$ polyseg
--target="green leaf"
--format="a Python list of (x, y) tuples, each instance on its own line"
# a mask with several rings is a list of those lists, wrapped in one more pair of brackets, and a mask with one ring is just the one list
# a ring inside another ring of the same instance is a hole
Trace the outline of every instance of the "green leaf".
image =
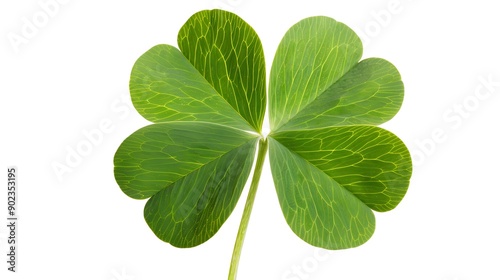
[(329, 249), (343, 249), (357, 246), (367, 241), (373, 233), (375, 220), (371, 209), (378, 211), (389, 211), (397, 206), (406, 193), (411, 175), (412, 167), (410, 155), (404, 143), (392, 133), (374, 126), (390, 120), (398, 111), (403, 100), (404, 90), (400, 75), (392, 64), (380, 58), (369, 58), (359, 62), (362, 52), (361, 42), (355, 33), (345, 25), (327, 17), (311, 17), (303, 20), (290, 28), (279, 45), (271, 70), (269, 94), (270, 119), (272, 130), (270, 137), (270, 162), (276, 189), (283, 213), (290, 227), (300, 238), (313, 245)]
[[(388, 131), (378, 127), (370, 126), (344, 126), (310, 130), (280, 132), (272, 135), (275, 140), (303, 159), (309, 164), (314, 166), (356, 197), (364, 204), (377, 211), (387, 211), (395, 208), (404, 196), (407, 190), (412, 169), (410, 154), (402, 141), (396, 136)], [(290, 188), (290, 184), (282, 186), (276, 182), (277, 188), (282, 187)]]
[(151, 197), (145, 207), (144, 214), (146, 221), (155, 234), (161, 239), (178, 247), (192, 247), (203, 243), (215, 234), (229, 216), (237, 202), (250, 172), (255, 152), (258, 137), (236, 129), (215, 124), (198, 122), (172, 122), (151, 125), (140, 129), (126, 139), (119, 148), (115, 156), (115, 177), (123, 192), (133, 198), (140, 199)]
[(152, 230), (159, 238), (177, 247), (192, 247), (203, 243), (215, 234), (232, 212), (239, 198), (251, 169), (256, 141), (250, 141), (232, 150), (220, 158), (209, 163), (154, 195), (147, 203), (144, 210), (145, 219)]
[(327, 17), (312, 17), (303, 20), (291, 27), (287, 32), (279, 45), (272, 65), (269, 89), (269, 108), (271, 131), (277, 131), (306, 106), (313, 101), (354, 66), (361, 57), (362, 51), (361, 41), (353, 31), (345, 25)]
[(336, 181), (319, 169), (271, 137), (269, 141), (271, 168), (278, 197), (282, 210), (287, 222), (293, 231), (302, 239), (312, 245), (328, 249), (343, 249), (361, 245), (371, 237), (375, 228), (375, 219), (372, 211), (356, 197), (350, 193)]
[(167, 45), (157, 45), (146, 52), (137, 60), (133, 67), (129, 86), (133, 103), (137, 111), (144, 117), (150, 121), (155, 122), (182, 121), (208, 121), (245, 130), (253, 130), (250, 126), (205, 79), (191, 64), (177, 48)]
[[(240, 148), (249, 142), (256, 143), (257, 136), (236, 129), (211, 123), (193, 122), (172, 122), (151, 125), (141, 128), (125, 139), (116, 152), (114, 161), (115, 169), (115, 178), (124, 193), (135, 199), (145, 199), (172, 185), (176, 181), (180, 180), (213, 161), (221, 159), (224, 155), (235, 149)], [(249, 153), (250, 158), (254, 156)]]
[(206, 10), (194, 14), (184, 25), (180, 30), (178, 36), (178, 43), (181, 51), (210, 84), (257, 132), (261, 132), (266, 105), (265, 86), (266, 86), (265, 75), (266, 75), (263, 49), (259, 38), (255, 32), (248, 24), (235, 14), (220, 10)]
[(398, 71), (392, 64), (385, 60), (378, 58), (369, 58), (360, 62), (335, 83), (328, 88), (313, 101), (308, 104), (282, 127), (279, 131), (299, 129), (311, 129), (332, 126), (359, 125), (379, 125), (391, 119), (398, 111), (402, 103), (404, 88)]

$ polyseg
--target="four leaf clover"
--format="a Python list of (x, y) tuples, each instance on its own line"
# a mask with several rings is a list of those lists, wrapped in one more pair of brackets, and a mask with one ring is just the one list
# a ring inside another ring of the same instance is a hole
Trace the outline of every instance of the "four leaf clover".
[(252, 28), (235, 14), (220, 10), (206, 10), (194, 14), (179, 31), (178, 46), (158, 45), (145, 52), (133, 66), (130, 82), (131, 97), (136, 110), (153, 124), (139, 129), (123, 141), (116, 153), (114, 160), (116, 181), (125, 194), (136, 199), (148, 199), (144, 211), (145, 220), (157, 237), (177, 247), (193, 247), (205, 242), (217, 232), (233, 210), (249, 177), (257, 149), (259, 156), (249, 196), (253, 201), (264, 158), (268, 149), (273, 180), (284, 217), (294, 233), (309, 244), (328, 249), (343, 249), (361, 245), (371, 237), (375, 228), (374, 211), (388, 211), (396, 207), (407, 191), (412, 170), (411, 158), (405, 145), (397, 136), (377, 126), (389, 120), (398, 112), (403, 100), (404, 90), (400, 75), (392, 64), (380, 58), (361, 59), (362, 47), (360, 39), (349, 27), (330, 18), (319, 16), (304, 19), (290, 28), (279, 45), (271, 68), (268, 93), (271, 134), (262, 136), (262, 128), (266, 106), (266, 76), (264, 56), (260, 39)]

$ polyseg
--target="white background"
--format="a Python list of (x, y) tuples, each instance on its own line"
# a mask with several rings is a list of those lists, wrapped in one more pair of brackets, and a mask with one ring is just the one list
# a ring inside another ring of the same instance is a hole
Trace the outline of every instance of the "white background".
[[(94, 279), (117, 280), (192, 279), (225, 279), (246, 192), (234, 212), (218, 233), (206, 243), (193, 249), (177, 249), (157, 239), (144, 222), (142, 211), (145, 201), (132, 200), (121, 192), (113, 177), (113, 155), (121, 141), (134, 131), (148, 123), (133, 108), (128, 97), (128, 79), (132, 65), (143, 52), (158, 43), (176, 44), (176, 33), (190, 15), (200, 10), (221, 7), (236, 13), (253, 26), (262, 39), (269, 69), (277, 44), (288, 28), (302, 18), (315, 15), (330, 16), (352, 27), (363, 37), (366, 57), (383, 57), (397, 66), (405, 84), (405, 101), (398, 115), (384, 126), (400, 136), (407, 144), (414, 158), (415, 166), (410, 188), (403, 202), (393, 212), (377, 213), (377, 231), (364, 246), (350, 250), (329, 252), (313, 248), (294, 235), (282, 217), (267, 163), (257, 196), (241, 259), (238, 279), (335, 279), (350, 280), (373, 279), (446, 280), (499, 279), (500, 245), (499, 172), (500, 144), (500, 64), (499, 7), (492, 1), (369, 0), (363, 1), (259, 1), (237, 0), (183, 1), (89, 1), (63, 0), (44, 21), (44, 10), (40, 4), (50, 0), (31, 1), (0, 1), (0, 45), (1, 141), (0, 166), (6, 175), (6, 166), (15, 165), (19, 168), (19, 225), (18, 274), (7, 272), (6, 263), (0, 264), (0, 279)], [(102, 121), (112, 126), (84, 157), (59, 178), (52, 167), (57, 163), (67, 165), (66, 156), (87, 140), (83, 132), (99, 129)], [(1, 260), (5, 260), (7, 228), (1, 221), (0, 242)], [(6, 215), (6, 192), (3, 186), (0, 196), (1, 216)], [(28, 21), (39, 26), (27, 36), (21, 33)], [(496, 81), (487, 91), (481, 79)], [(11, 43), (14, 35), (25, 39), (18, 45)]]

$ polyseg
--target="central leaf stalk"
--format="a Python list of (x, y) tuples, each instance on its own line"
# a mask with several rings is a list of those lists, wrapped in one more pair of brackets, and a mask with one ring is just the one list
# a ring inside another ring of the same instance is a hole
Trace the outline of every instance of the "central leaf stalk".
[(257, 160), (254, 171), (249, 192), (247, 198), (236, 239), (232, 257), (230, 267), (229, 275), (228, 280), (236, 280), (237, 271), (245, 236), (251, 214), (258, 186), (262, 171), (263, 166), (268, 148), (268, 143), (267, 139), (261, 138), (259, 142), (259, 146)]

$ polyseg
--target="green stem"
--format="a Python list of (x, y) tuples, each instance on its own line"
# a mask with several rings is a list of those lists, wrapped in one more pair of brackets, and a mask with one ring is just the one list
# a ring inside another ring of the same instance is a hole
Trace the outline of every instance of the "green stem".
[(267, 151), (268, 147), (267, 139), (260, 139), (259, 143), (259, 147), (257, 160), (250, 188), (244, 209), (239, 228), (235, 244), (231, 261), (229, 275), (227, 280), (235, 280), (236, 278), (238, 266), (246, 232), (249, 221), (260, 179), (263, 165)]

